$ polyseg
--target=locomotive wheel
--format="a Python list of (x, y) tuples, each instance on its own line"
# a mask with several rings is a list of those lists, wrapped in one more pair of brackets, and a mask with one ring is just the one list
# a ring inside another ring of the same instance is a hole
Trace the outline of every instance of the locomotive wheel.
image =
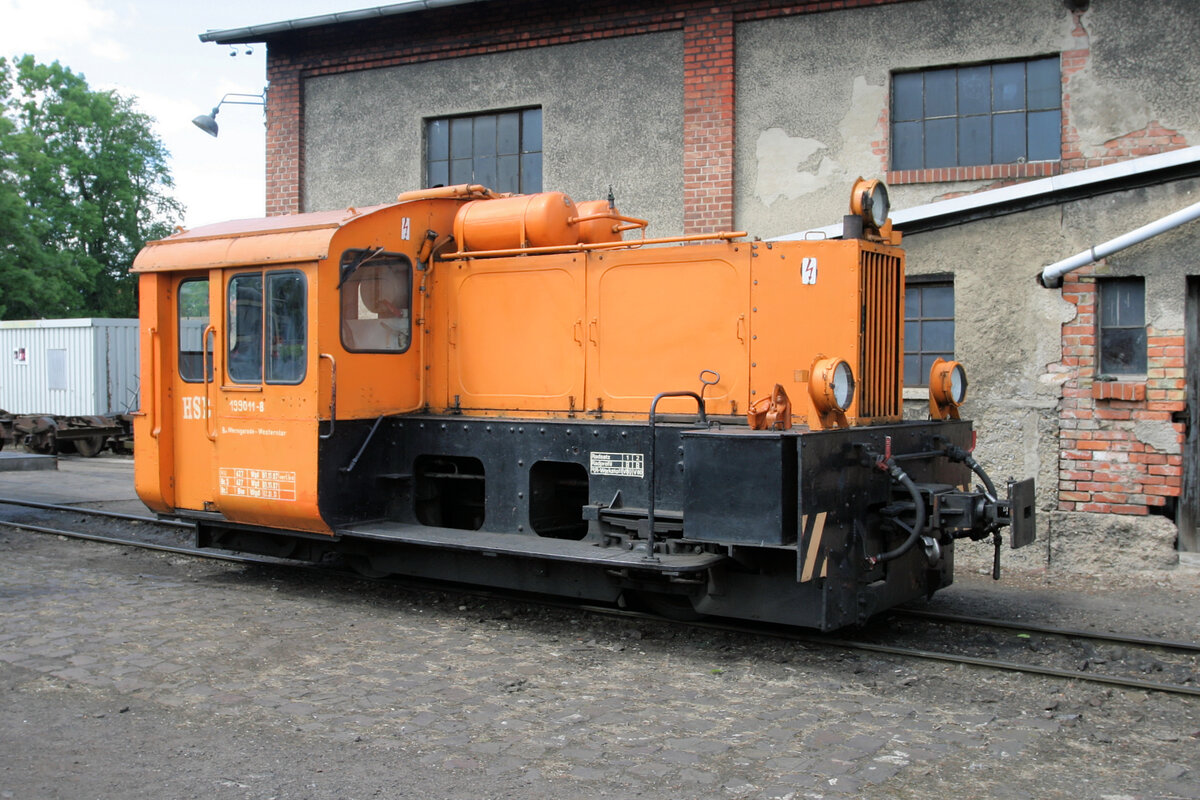
[(95, 436), (82, 439), (78, 439), (74, 441), (75, 448), (79, 455), (88, 458), (96, 457), (104, 447), (105, 437), (101, 436)]

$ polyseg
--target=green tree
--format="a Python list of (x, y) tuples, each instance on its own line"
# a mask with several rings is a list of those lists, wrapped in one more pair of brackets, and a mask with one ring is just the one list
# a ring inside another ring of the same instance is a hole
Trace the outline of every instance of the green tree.
[(0, 57), (0, 318), (121, 317), (136, 315), (136, 279), (127, 272), (144, 242), (168, 235), (184, 210), (168, 193), (173, 186), (166, 149), (152, 130), (152, 119), (135, 108), (134, 101), (115, 92), (90, 90), (84, 77), (57, 63), (42, 65), (28, 55), (12, 62)]

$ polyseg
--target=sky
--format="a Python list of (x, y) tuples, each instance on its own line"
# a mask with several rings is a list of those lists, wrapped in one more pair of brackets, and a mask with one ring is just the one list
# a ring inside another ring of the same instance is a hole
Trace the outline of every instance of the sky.
[(0, 56), (17, 57), (30, 53), (41, 63), (58, 62), (84, 76), (93, 90), (112, 90), (136, 100), (138, 109), (155, 119), (155, 131), (170, 153), (176, 198), (186, 206), (185, 228), (230, 219), (264, 216), (264, 173), (265, 129), (262, 108), (250, 105), (223, 105), (217, 118), (221, 133), (215, 139), (191, 124), (194, 116), (210, 112), (225, 93), (261, 94), (265, 86), (266, 46), (261, 43), (236, 48), (199, 41), (200, 33), (388, 4), (386, 0), (25, 0), (0, 0)]

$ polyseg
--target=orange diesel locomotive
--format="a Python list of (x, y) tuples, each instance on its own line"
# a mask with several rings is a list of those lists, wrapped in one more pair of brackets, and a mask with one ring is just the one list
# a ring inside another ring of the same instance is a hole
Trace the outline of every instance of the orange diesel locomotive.
[(369, 574), (412, 574), (609, 601), (631, 596), (692, 612), (834, 629), (951, 583), (955, 539), (993, 537), (998, 565), (1001, 527), (1010, 525), (1014, 547), (1034, 536), (1033, 481), (1010, 483), (1004, 500), (970, 453), (974, 433), (957, 412), (967, 386), (961, 365), (939, 361), (932, 370), (928, 421), (901, 420), (905, 256), (887, 218), (886, 188), (875, 180), (856, 185), (843, 240), (748, 242), (741, 233), (624, 241), (646, 222), (619, 215), (611, 200), (576, 204), (561, 193), (501, 197), (478, 185), (409, 192), (387, 205), (216, 224), (150, 243), (139, 255), (142, 405), (135, 422), (136, 482), (139, 496), (158, 513), (193, 520), (202, 546), (318, 561), (337, 558)]

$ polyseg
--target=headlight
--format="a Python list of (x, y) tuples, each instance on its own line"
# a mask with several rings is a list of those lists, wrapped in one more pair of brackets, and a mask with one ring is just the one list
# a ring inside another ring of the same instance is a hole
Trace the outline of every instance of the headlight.
[(931, 414), (935, 419), (958, 418), (958, 408), (964, 401), (967, 394), (968, 382), (965, 370), (959, 362), (948, 361), (938, 358), (931, 367), (929, 379), (930, 404)]
[(853, 402), (855, 391), (855, 381), (851, 367), (845, 360), (836, 358), (825, 358), (817, 361), (813, 368), (809, 386), (810, 394), (817, 409), (822, 415), (833, 412), (845, 414)]
[(890, 204), (886, 185), (878, 179), (867, 180), (860, 177), (855, 183), (852, 192), (850, 207), (852, 213), (863, 218), (864, 223), (876, 229), (880, 229), (886, 224), (890, 210)]
[(844, 361), (839, 361), (834, 368), (833, 372), (832, 387), (835, 405), (839, 410), (844, 411), (848, 410), (853, 400), (855, 391), (855, 383), (851, 367)]

